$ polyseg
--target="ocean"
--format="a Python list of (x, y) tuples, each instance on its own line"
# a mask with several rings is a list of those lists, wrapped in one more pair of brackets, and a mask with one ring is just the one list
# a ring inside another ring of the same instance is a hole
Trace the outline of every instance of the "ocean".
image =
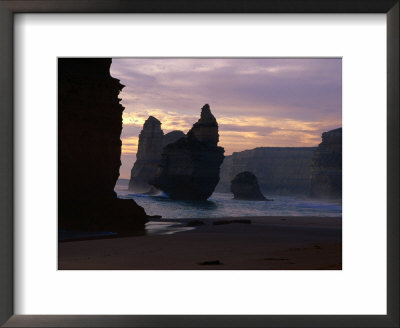
[(342, 207), (341, 203), (333, 201), (325, 201), (309, 199), (307, 197), (297, 196), (265, 195), (268, 199), (273, 199), (273, 201), (256, 201), (234, 200), (232, 194), (218, 193), (213, 193), (207, 201), (180, 201), (172, 200), (164, 195), (152, 196), (132, 193), (128, 188), (129, 180), (123, 179), (119, 179), (116, 185), (115, 190), (119, 198), (132, 199), (138, 204), (143, 207), (148, 215), (161, 215), (163, 219), (194, 218), (213, 218), (232, 217), (255, 216), (318, 216), (337, 217), (342, 215)]
[[(186, 227), (183, 223), (176, 222), (172, 219), (199, 219), (233, 217), (268, 216), (309, 216), (338, 217), (342, 215), (342, 208), (341, 204), (337, 202), (314, 200), (303, 197), (272, 195), (264, 195), (274, 201), (253, 201), (233, 200), (233, 194), (217, 193), (213, 193), (211, 197), (206, 201), (180, 201), (172, 200), (163, 195), (155, 196), (136, 194), (128, 191), (128, 186), (129, 180), (123, 179), (118, 179), (115, 190), (119, 198), (132, 199), (138, 204), (143, 207), (148, 215), (161, 215), (163, 220), (152, 220), (146, 224), (145, 231), (145, 235), (158, 235), (171, 234), (194, 229), (193, 227)], [(60, 230), (58, 234), (59, 241), (71, 240), (102, 237), (111, 237), (118, 234), (114, 232), (108, 231), (92, 233), (81, 231), (72, 231)]]

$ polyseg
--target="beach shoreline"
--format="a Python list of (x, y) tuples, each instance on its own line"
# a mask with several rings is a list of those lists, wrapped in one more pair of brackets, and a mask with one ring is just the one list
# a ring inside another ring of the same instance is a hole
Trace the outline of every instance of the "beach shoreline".
[[(231, 270), (342, 270), (342, 217), (284, 216), (259, 216), (257, 217), (242, 217), (175, 219), (151, 219), (149, 225), (167, 224), (169, 228), (153, 233), (148, 231), (146, 235), (128, 236), (110, 236), (103, 238), (93, 238), (59, 242), (58, 247), (58, 270)], [(194, 223), (194, 227), (186, 226)]]

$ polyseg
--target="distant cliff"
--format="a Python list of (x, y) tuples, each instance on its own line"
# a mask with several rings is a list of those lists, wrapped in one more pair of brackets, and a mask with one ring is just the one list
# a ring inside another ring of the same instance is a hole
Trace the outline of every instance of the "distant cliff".
[(239, 173), (243, 171), (249, 171), (257, 176), (260, 188), (264, 194), (308, 194), (309, 190), (311, 170), (311, 160), (316, 147), (262, 147), (240, 152), (236, 152), (229, 156), (226, 156), (221, 168), (220, 177), (220, 181), (216, 188), (216, 192), (230, 192), (230, 181)]
[(342, 198), (342, 127), (334, 130), (322, 133), (322, 141), (315, 152), (312, 162), (310, 189), (310, 196), (317, 198)]
[(73, 58), (59, 58), (58, 63), (58, 209), (59, 229), (122, 231), (126, 232), (143, 228), (147, 218), (144, 209), (131, 200), (118, 199), (114, 191), (115, 185), (119, 175), (121, 148), (122, 113), (124, 108), (119, 102), (118, 95), (124, 86), (116, 79), (110, 76), (111, 59)]
[(161, 122), (151, 115), (145, 122), (142, 130), (139, 136), (137, 158), (131, 172), (131, 178), (129, 184), (129, 190), (139, 193), (146, 193), (151, 191), (153, 187), (148, 183), (155, 175), (157, 171), (159, 163), (161, 159), (161, 154), (164, 147), (170, 143), (174, 142), (185, 135), (182, 131), (173, 131), (165, 135), (164, 134), (161, 128)]
[(217, 121), (211, 112), (209, 105), (207, 103), (202, 109), (200, 119), (193, 126), (186, 136), (168, 145), (163, 149), (162, 156), (157, 173), (154, 179), (150, 181), (150, 184), (163, 191), (172, 199), (204, 200), (211, 196), (219, 180), (219, 176), (220, 166), (224, 158), (224, 149), (217, 145), (219, 140), (218, 127)]

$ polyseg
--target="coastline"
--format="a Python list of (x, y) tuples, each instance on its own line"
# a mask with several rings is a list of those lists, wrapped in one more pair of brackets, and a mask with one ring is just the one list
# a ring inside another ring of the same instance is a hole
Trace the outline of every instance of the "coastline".
[[(164, 219), (151, 220), (149, 224), (172, 223), (172, 229), (184, 228), (191, 220), (201, 221), (205, 224), (180, 231), (133, 236), (110, 236), (106, 238), (95, 238), (58, 242), (58, 270), (229, 270), (342, 270), (342, 217), (263, 216), (263, 217), (234, 217), (199, 219)], [(251, 220), (250, 224), (231, 221)], [(224, 224), (213, 224), (220, 221)]]

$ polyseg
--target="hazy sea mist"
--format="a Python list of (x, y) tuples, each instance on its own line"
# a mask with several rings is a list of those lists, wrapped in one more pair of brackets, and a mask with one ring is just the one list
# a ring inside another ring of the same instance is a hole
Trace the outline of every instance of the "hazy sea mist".
[(274, 201), (255, 201), (233, 200), (233, 194), (217, 193), (213, 193), (211, 197), (206, 201), (180, 201), (172, 200), (163, 195), (155, 196), (136, 194), (128, 190), (128, 179), (119, 179), (116, 185), (115, 190), (120, 198), (134, 199), (139, 205), (143, 207), (148, 215), (160, 215), (165, 219), (188, 218), (211, 218), (253, 216), (323, 216), (336, 217), (342, 215), (342, 206), (339, 202), (314, 200), (308, 199), (305, 197), (265, 195), (268, 198), (274, 199)]

